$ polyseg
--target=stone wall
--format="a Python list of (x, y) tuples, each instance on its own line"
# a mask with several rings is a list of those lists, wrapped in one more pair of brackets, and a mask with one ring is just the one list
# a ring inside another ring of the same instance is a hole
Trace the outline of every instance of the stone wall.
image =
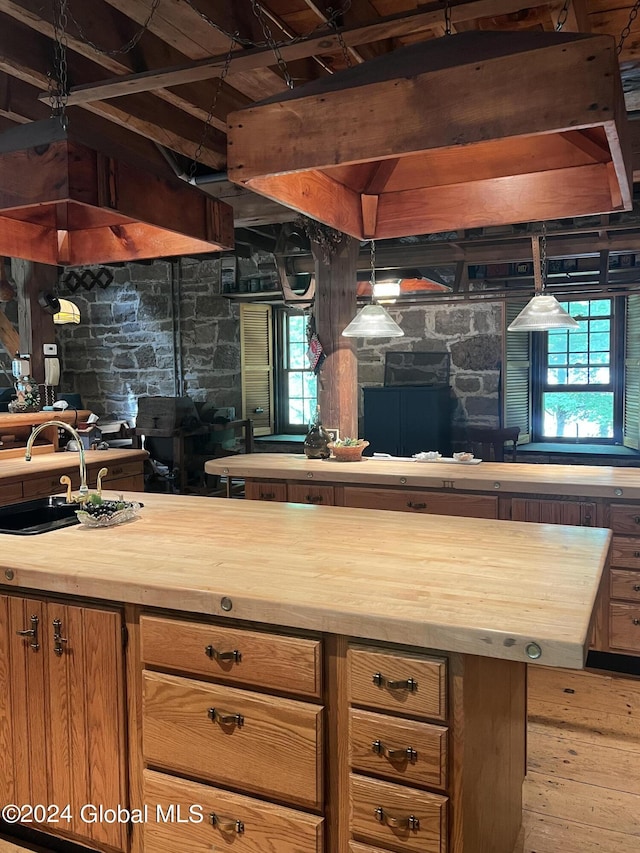
[[(209, 402), (218, 407), (234, 406), (239, 417), (241, 409), (239, 321), (238, 303), (221, 296), (220, 261), (185, 259), (173, 262), (163, 261), (112, 268), (114, 281), (107, 289), (77, 290), (73, 295), (61, 289), (60, 296), (71, 298), (81, 310), (81, 325), (57, 327), (63, 370), (60, 391), (80, 393), (85, 406), (110, 417), (129, 420), (136, 418), (138, 397), (146, 395), (174, 396), (186, 394), (199, 402)], [(502, 311), (500, 303), (465, 304), (388, 307), (405, 331), (405, 338), (359, 344), (359, 385), (383, 385), (384, 363), (386, 351), (449, 351), (451, 356), (451, 382), (457, 401), (453, 423), (463, 426), (466, 422), (491, 426), (498, 425)], [(239, 260), (239, 276), (249, 276), (256, 262)]]
[(472, 304), (452, 303), (440, 306), (434, 305), (387, 306), (389, 312), (405, 332), (405, 337), (378, 341), (372, 340), (361, 345), (358, 354), (358, 377), (360, 386), (383, 385), (385, 354), (390, 351), (450, 352), (451, 362), (450, 382), (457, 402), (454, 414), (454, 427), (463, 427), (467, 424), (495, 427), (499, 425), (502, 330), (502, 303), (476, 303)]
[(96, 287), (87, 292), (81, 289), (70, 295), (61, 288), (61, 296), (72, 299), (80, 309), (82, 321), (78, 326), (58, 326), (62, 365), (61, 391), (81, 393), (83, 405), (102, 415), (128, 420), (136, 419), (138, 397), (147, 395), (174, 396), (188, 395), (198, 402), (209, 402), (218, 407), (234, 406), (239, 414), (241, 406), (238, 305), (220, 295), (220, 260), (179, 259), (111, 268), (115, 281), (104, 290)]

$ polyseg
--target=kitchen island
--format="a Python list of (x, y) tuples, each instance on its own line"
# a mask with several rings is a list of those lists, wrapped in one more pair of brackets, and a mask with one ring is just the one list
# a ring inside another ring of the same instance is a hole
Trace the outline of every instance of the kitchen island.
[(437, 514), (610, 528), (614, 534), (611, 567), (605, 578), (603, 595), (592, 641), (593, 647), (604, 654), (640, 655), (640, 473), (639, 469), (602, 466), (497, 463), (418, 462), (411, 460), (365, 458), (361, 463), (343, 463), (332, 460), (310, 460), (302, 455), (258, 453), (208, 461), (204, 466), (207, 473), (227, 477), (228, 486), (235, 479), (245, 480), (245, 497), (262, 501), (284, 501), (400, 511), (419, 516)]
[[(146, 494), (139, 518), (118, 527), (97, 530), (76, 526), (34, 537), (2, 536), (0, 564), (0, 793), (4, 803), (71, 803), (69, 822), (52, 829), (97, 850), (161, 853), (171, 850), (203, 853), (234, 838), (248, 853), (381, 853), (511, 853), (520, 824), (525, 752), (525, 665), (583, 667), (600, 582), (608, 559), (611, 535), (607, 530), (438, 516), (422, 517), (369, 510)], [(78, 812), (83, 802), (149, 810), (145, 822), (124, 825), (83, 821)], [(181, 822), (157, 819), (172, 805), (204, 819)]]

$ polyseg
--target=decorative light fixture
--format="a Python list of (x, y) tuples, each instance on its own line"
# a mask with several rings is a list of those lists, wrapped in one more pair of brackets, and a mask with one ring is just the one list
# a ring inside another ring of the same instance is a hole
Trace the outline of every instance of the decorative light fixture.
[(508, 326), (508, 331), (515, 332), (546, 331), (557, 328), (579, 328), (578, 322), (564, 309), (553, 295), (545, 295), (544, 291), (546, 274), (546, 232), (543, 225), (542, 242), (538, 236), (532, 238), (534, 281), (535, 294), (531, 300)]
[(65, 24), (67, 17), (67, 0), (54, 0), (55, 65), (51, 79), (52, 116), (49, 120), (34, 122), (9, 130), (0, 136), (0, 254), (53, 265), (85, 266), (105, 263), (228, 250), (234, 247), (232, 208), (191, 186), (161, 178), (96, 151), (69, 135), (66, 108), (68, 89)]
[(59, 309), (53, 316), (53, 321), (55, 325), (72, 324), (79, 324), (81, 321), (81, 317), (79, 309), (75, 303), (65, 299), (58, 299)]
[(632, 207), (631, 152), (616, 46), (612, 36), (524, 31), (497, 32), (473, 31), (409, 45), (230, 114), (228, 121), (228, 171), (230, 180), (359, 239), (377, 239), (625, 210)]
[(404, 332), (388, 313), (384, 307), (376, 301), (375, 241), (371, 239), (371, 284), (373, 301), (362, 308), (342, 332), (344, 337), (383, 338), (404, 336)]

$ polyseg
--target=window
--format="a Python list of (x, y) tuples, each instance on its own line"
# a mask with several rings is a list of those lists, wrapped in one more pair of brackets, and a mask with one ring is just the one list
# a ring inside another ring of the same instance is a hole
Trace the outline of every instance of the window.
[[(563, 329), (542, 333), (504, 333), (504, 426), (520, 426), (521, 441), (584, 442), (588, 443), (621, 444), (638, 449), (640, 436), (640, 295), (633, 294), (626, 297), (581, 299), (560, 303), (580, 323), (577, 329)], [(505, 318), (507, 326), (528, 300), (513, 300), (506, 303)]]
[(579, 322), (579, 327), (572, 329), (555, 329), (535, 337), (534, 344), (534, 362), (537, 366), (539, 380), (534, 387), (533, 401), (534, 433), (539, 439), (572, 440), (613, 441), (615, 437), (616, 383), (617, 366), (615, 355), (614, 300), (609, 298), (564, 302), (560, 304)]
[(275, 349), (281, 356), (281, 364), (278, 377), (277, 397), (278, 401), (278, 431), (286, 433), (299, 433), (306, 432), (314, 417), (317, 403), (317, 378), (310, 368), (307, 356), (308, 344), (306, 333), (307, 319), (305, 315), (298, 313), (289, 313), (281, 309), (277, 314), (279, 325), (278, 341), (282, 344)]

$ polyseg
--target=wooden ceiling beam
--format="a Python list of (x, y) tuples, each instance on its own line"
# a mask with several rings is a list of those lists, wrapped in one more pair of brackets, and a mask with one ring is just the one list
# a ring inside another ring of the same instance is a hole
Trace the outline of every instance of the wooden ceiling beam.
[[(97, 84), (72, 87), (69, 102), (75, 104), (115, 97), (136, 92), (146, 92), (169, 86), (179, 86), (219, 76), (225, 67), (226, 57), (225, 53), (188, 63), (137, 74), (129, 74)], [(342, 29), (341, 33), (346, 45), (350, 47), (430, 30), (442, 20), (442, 8), (438, 2), (436, 12), (430, 8), (426, 11), (405, 13)], [(284, 60), (288, 62), (309, 57), (315, 54), (332, 53), (341, 49), (338, 37), (334, 32), (328, 31), (322, 35), (311, 37), (296, 43), (282, 46), (280, 52)], [(232, 58), (229, 76), (235, 78), (240, 72), (254, 75), (259, 69), (274, 64), (273, 52), (269, 49), (253, 49), (240, 52)], [(472, 9), (479, 13), (497, 8), (505, 11), (517, 11), (526, 7), (526, 0), (480, 0), (452, 7), (452, 22), (473, 18)], [(260, 98), (264, 98), (268, 93), (263, 91)], [(0, 4), (8, 0), (0, 0)]]

